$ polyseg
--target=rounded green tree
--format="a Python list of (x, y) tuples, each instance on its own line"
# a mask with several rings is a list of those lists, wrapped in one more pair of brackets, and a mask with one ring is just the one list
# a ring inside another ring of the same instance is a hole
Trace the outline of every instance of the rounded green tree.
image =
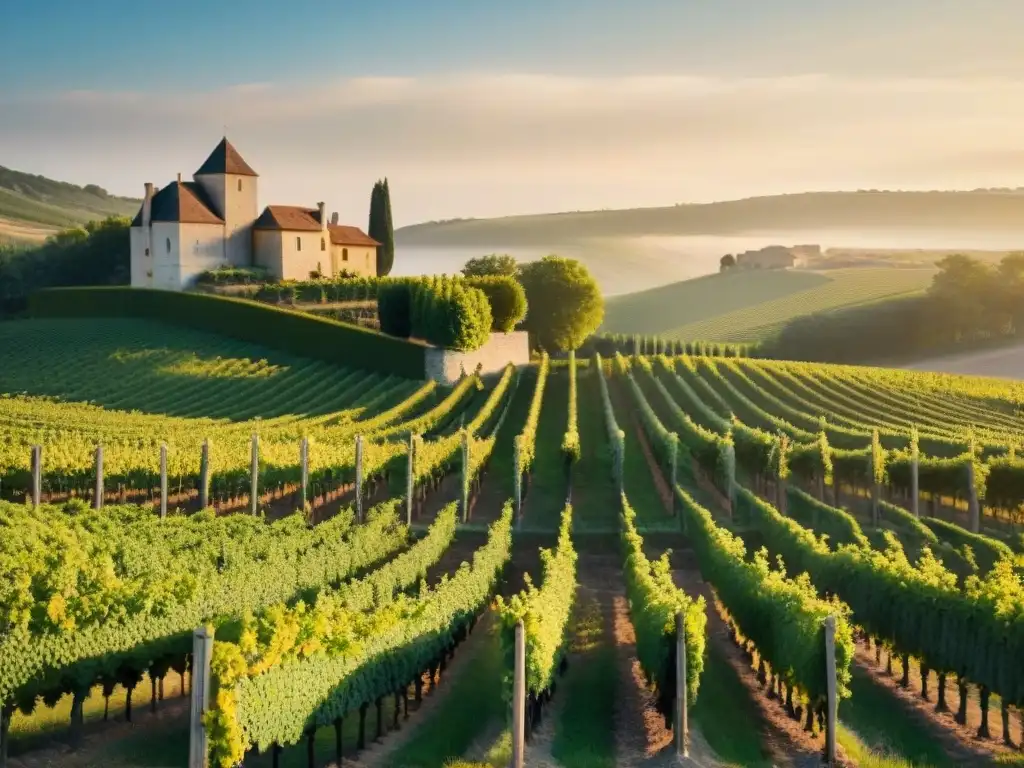
[(466, 277), (504, 276), (515, 277), (519, 269), (516, 259), (512, 256), (507, 254), (492, 254), (473, 258), (467, 261), (461, 272)]
[(525, 323), (535, 345), (548, 352), (575, 350), (601, 325), (604, 313), (604, 302), (599, 285), (586, 268), (577, 260), (550, 255), (540, 260), (522, 265), (520, 269), (520, 279), (526, 292), (528, 311)]

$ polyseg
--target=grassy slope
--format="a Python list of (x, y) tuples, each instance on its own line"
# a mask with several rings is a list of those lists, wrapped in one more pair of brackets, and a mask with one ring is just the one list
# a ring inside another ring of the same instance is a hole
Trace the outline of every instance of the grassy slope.
[(608, 299), (603, 330), (619, 333), (660, 333), (720, 315), (818, 287), (828, 283), (829, 279), (821, 274), (806, 272), (771, 270), (762, 272), (744, 271), (710, 275)]
[(140, 200), (110, 196), (98, 187), (86, 189), (78, 186), (8, 169), (0, 165), (0, 217), (58, 227), (81, 224), (94, 219), (100, 219), (112, 214), (127, 216), (133, 216), (141, 204)]
[(716, 341), (755, 341), (766, 337), (794, 318), (814, 312), (828, 311), (902, 296), (923, 290), (929, 285), (934, 271), (930, 269), (874, 268), (851, 268), (815, 273), (797, 271), (775, 272), (749, 272), (704, 277), (641, 293), (627, 295), (609, 301), (607, 318), (602, 330), (610, 332), (660, 334), (673, 338)]
[(398, 229), (395, 236), (401, 245), (448, 246), (539, 245), (593, 238), (633, 237), (638, 235), (723, 234), (762, 230), (879, 227), (934, 227), (983, 229), (1016, 229), (1024, 218), (1024, 194), (977, 192), (813, 192), (715, 203), (640, 209), (582, 212), (426, 223)]

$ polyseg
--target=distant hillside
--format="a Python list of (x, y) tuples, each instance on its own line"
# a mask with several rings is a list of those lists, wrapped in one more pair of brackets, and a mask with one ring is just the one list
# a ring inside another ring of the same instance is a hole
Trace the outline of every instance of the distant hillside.
[(1003, 229), (1024, 229), (1024, 190), (962, 192), (816, 192), (755, 198), (706, 204), (682, 204), (670, 207), (547, 214), (485, 219), (463, 219), (406, 226), (396, 231), (396, 241), (401, 245), (487, 247), (546, 246), (592, 238), (634, 237), (643, 235), (732, 234), (756, 230), (836, 229), (856, 227), (929, 227), (966, 230)]
[(607, 299), (605, 321), (601, 330), (609, 333), (654, 334), (685, 340), (730, 341), (757, 341), (773, 334), (787, 321), (807, 314), (861, 305), (920, 292), (927, 288), (936, 270), (932, 269), (858, 267), (817, 272), (798, 270), (741, 271), (707, 276), (654, 289)]
[(13, 170), (0, 166), (0, 219), (7, 220), (6, 226), (0, 225), (0, 236), (6, 235), (12, 238), (35, 232), (41, 233), (115, 215), (134, 216), (142, 200), (109, 195), (103, 188), (91, 184), (83, 187)]

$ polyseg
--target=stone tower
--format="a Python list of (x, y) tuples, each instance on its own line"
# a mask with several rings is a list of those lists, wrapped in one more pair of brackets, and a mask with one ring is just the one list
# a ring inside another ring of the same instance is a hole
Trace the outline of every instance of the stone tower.
[(257, 174), (245, 161), (225, 136), (194, 175), (195, 181), (202, 186), (215, 210), (224, 220), (225, 260), (229, 265), (246, 266), (253, 264), (252, 245), (252, 226), (258, 215)]

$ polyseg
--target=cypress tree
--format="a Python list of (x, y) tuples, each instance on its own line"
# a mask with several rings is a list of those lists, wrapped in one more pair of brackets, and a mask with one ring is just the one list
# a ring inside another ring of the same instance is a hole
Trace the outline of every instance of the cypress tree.
[(391, 213), (390, 196), (388, 182), (386, 178), (382, 181), (378, 180), (374, 185), (371, 197), (368, 232), (369, 236), (381, 243), (377, 250), (377, 276), (387, 276), (393, 267), (394, 259), (394, 231)]

